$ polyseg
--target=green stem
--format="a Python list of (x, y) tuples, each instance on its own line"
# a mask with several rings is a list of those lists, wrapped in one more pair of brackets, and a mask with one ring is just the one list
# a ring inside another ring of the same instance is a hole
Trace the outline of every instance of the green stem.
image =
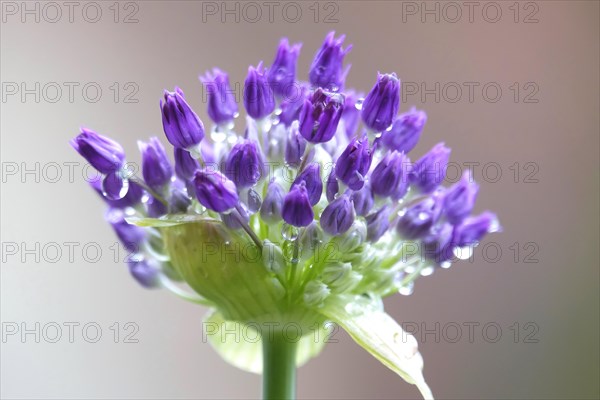
[(296, 367), (295, 362), (297, 342), (293, 341), (286, 337), (282, 331), (271, 331), (263, 333), (262, 341), (263, 343), (263, 400), (291, 400), (295, 399), (295, 393)]

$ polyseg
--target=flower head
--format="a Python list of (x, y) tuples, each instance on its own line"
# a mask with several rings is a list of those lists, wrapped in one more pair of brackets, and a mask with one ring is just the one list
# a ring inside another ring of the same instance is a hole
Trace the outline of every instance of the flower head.
[[(425, 398), (432, 395), (422, 375), (423, 364), (414, 339), (382, 309), (382, 299), (394, 293), (409, 294), (418, 276), (451, 266), (459, 249), (475, 247), (489, 233), (500, 230), (497, 216), (489, 211), (471, 216), (479, 186), (467, 175), (446, 190), (442, 185), (451, 150), (441, 142), (412, 164), (406, 155), (417, 144), (427, 118), (424, 112), (413, 109), (397, 117), (400, 82), (394, 73), (381, 74), (361, 105), (361, 93), (344, 87), (344, 58), (351, 47), (342, 48), (343, 39), (330, 32), (312, 63), (308, 84), (296, 78), (296, 65), (300, 47), (282, 39), (270, 70), (250, 66), (245, 85), (246, 128), (236, 126), (237, 106), (230, 90), (228, 75), (216, 68), (201, 79), (208, 90), (208, 113), (213, 124), (206, 140), (203, 123), (188, 105), (180, 89), (165, 93), (161, 106), (164, 131), (174, 150), (174, 169), (158, 139), (139, 144), (142, 155), (142, 177), (127, 170), (123, 148), (116, 142), (85, 129), (70, 144), (102, 174), (91, 185), (109, 207), (107, 218), (121, 242), (133, 253), (127, 269), (143, 287), (159, 287), (212, 309), (205, 321), (227, 328), (251, 328), (266, 322), (297, 323), (302, 329), (296, 356), (299, 364), (318, 353), (324, 343), (314, 343), (314, 327), (325, 338), (328, 332), (324, 323), (331, 320), (347, 331), (365, 349), (409, 382), (416, 384)], [(243, 340), (233, 344), (230, 337), (207, 334), (209, 341), (226, 360), (245, 370), (261, 373), (260, 343)], [(360, 117), (366, 127), (364, 135), (356, 133)], [(182, 280), (189, 286), (189, 291), (173, 284)], [(414, 246), (423, 251), (405, 258)], [(262, 343), (270, 338), (260, 331)]]

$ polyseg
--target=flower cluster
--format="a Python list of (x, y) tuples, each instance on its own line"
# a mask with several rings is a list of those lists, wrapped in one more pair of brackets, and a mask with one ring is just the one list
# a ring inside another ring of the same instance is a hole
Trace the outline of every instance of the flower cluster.
[[(380, 74), (366, 97), (344, 87), (349, 68), (344, 68), (344, 59), (352, 47), (343, 48), (344, 36), (336, 39), (333, 32), (328, 35), (310, 67), (308, 83), (296, 78), (296, 65), (301, 46), (282, 39), (271, 67), (249, 67), (244, 86), (243, 102), (247, 117), (243, 135), (234, 130), (239, 110), (226, 73), (216, 68), (200, 78), (208, 93), (208, 113), (213, 125), (208, 133), (181, 89), (166, 91), (160, 104), (164, 133), (174, 152), (174, 165), (157, 137), (139, 145), (142, 155), (142, 178), (127, 173), (123, 148), (112, 140), (84, 128), (71, 145), (105, 177), (92, 185), (108, 204), (107, 218), (123, 244), (137, 255), (128, 263), (131, 274), (145, 287), (164, 287), (185, 298), (214, 307), (225, 320), (247, 323), (272, 319), (308, 322), (333, 320), (350, 332), (361, 344), (427, 395), (415, 351), (397, 360), (360, 334), (366, 323), (352, 324), (369, 316), (396, 331), (401, 328), (382, 318), (381, 298), (393, 293), (411, 294), (415, 278), (449, 266), (481, 241), (485, 234), (499, 230), (498, 219), (490, 212), (472, 215), (479, 187), (467, 173), (453, 187), (442, 187), (451, 150), (441, 142), (419, 158), (410, 159), (427, 121), (426, 112), (413, 108), (399, 115), (401, 82), (395, 73)], [(185, 292), (175, 282), (185, 281), (196, 293)]]

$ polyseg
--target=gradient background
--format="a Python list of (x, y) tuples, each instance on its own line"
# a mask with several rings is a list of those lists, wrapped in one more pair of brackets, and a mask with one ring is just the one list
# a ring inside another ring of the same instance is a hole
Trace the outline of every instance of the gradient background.
[[(205, 310), (162, 292), (141, 290), (129, 276), (123, 263), (113, 261), (114, 235), (102, 218), (103, 205), (82, 179), (82, 160), (67, 144), (82, 124), (119, 140), (128, 151), (130, 161), (138, 162), (136, 140), (153, 135), (163, 138), (158, 102), (164, 88), (183, 87), (191, 104), (207, 122), (198, 74), (216, 65), (228, 71), (233, 82), (243, 82), (248, 63), (271, 62), (280, 35), (304, 43), (298, 71), (305, 76), (312, 57), (328, 30), (346, 34), (355, 47), (346, 60), (353, 64), (347, 86), (369, 90), (379, 72), (396, 71), (404, 82), (448, 83), (479, 82), (472, 103), (464, 90), (460, 101), (451, 102), (455, 92), (446, 92), (437, 103), (433, 97), (408, 96), (403, 111), (413, 104), (428, 111), (429, 121), (414, 158), (442, 139), (453, 149), (453, 162), (498, 163), (503, 176), (495, 183), (493, 167), (484, 180), (481, 166), (474, 171), (482, 187), (478, 205), (498, 212), (505, 231), (489, 238), (503, 254), (495, 264), (477, 252), (474, 260), (419, 280), (414, 295), (388, 298), (386, 308), (396, 319), (433, 329), (439, 321), (441, 338), (417, 335), (425, 362), (425, 376), (438, 398), (599, 398), (599, 351), (599, 3), (594, 1), (548, 1), (520, 3), (519, 23), (514, 23), (513, 2), (498, 2), (503, 14), (496, 24), (483, 19), (481, 2), (470, 23), (465, 5), (461, 20), (451, 24), (454, 13), (440, 2), (440, 21), (403, 14), (403, 2), (338, 1), (333, 6), (322, 3), (317, 23), (310, 2), (296, 3), (304, 13), (299, 23), (285, 22), (279, 5), (271, 23), (265, 10), (257, 22), (220, 20), (220, 14), (203, 19), (202, 2), (137, 1), (137, 23), (121, 23), (131, 9), (120, 3), (119, 23), (113, 22), (112, 2), (99, 2), (103, 15), (98, 23), (83, 20), (81, 2), (70, 23), (64, 5), (62, 18), (55, 23), (12, 15), (3, 9), (1, 35), (1, 69), (3, 88), (1, 119), (3, 265), (1, 271), (1, 317), (4, 328), (11, 322), (33, 324), (80, 322), (72, 344), (68, 342), (66, 327), (58, 344), (10, 335), (1, 345), (1, 394), (3, 398), (251, 398), (259, 395), (260, 378), (228, 366), (201, 338), (201, 319)], [(320, 356), (299, 370), (299, 398), (414, 398), (417, 392), (355, 344), (341, 331)], [(72, 103), (65, 92), (56, 103), (49, 102), (49, 93), (36, 102), (33, 96), (6, 95), (6, 82), (36, 84), (79, 82)], [(137, 344), (114, 343), (110, 326), (117, 322), (138, 324)], [(116, 101), (109, 87), (114, 83), (136, 82), (138, 103), (123, 103), (123, 90)], [(93, 345), (82, 339), (81, 326), (89, 321), (101, 325), (103, 338)], [(80, 91), (86, 82), (97, 82), (104, 91), (98, 103), (86, 102)], [(47, 247), (56, 241), (64, 252), (58, 261), (51, 262), (56, 253), (25, 255), (22, 248)], [(442, 326), (453, 322), (463, 326), (462, 337), (456, 344), (444, 339)], [(482, 98), (481, 87), (495, 81), (504, 92), (495, 104)], [(85, 261), (81, 249), (86, 243), (97, 243), (103, 252), (98, 263)], [(504, 330), (497, 343), (486, 341), (480, 328), (492, 321)], [(523, 103), (527, 81), (537, 85), (536, 103)], [(537, 164), (536, 183), (524, 181), (528, 161)], [(535, 263), (524, 263), (529, 241), (538, 246)], [(524, 343), (528, 321), (540, 328), (533, 336), (537, 343)], [(479, 323), (473, 343), (468, 340), (467, 322)], [(15, 255), (5, 254), (5, 245), (16, 242), (21, 252)], [(64, 242), (80, 243), (70, 261)], [(517, 103), (509, 87), (516, 81), (522, 87)], [(77, 162), (71, 183), (65, 162)], [(522, 23), (535, 8), (538, 23)], [(516, 261), (510, 246), (516, 242), (522, 249)], [(23, 168), (33, 168), (40, 162), (38, 172), (21, 176)], [(517, 161), (521, 170), (516, 183), (511, 166)], [(61, 164), (59, 180), (53, 183), (56, 171), (49, 162)], [(324, 22), (325, 14), (334, 11), (337, 22)], [(520, 323), (517, 344), (510, 326)], [(15, 176), (7, 173), (16, 163), (20, 171)], [(48, 8), (47, 20), (55, 17)]]

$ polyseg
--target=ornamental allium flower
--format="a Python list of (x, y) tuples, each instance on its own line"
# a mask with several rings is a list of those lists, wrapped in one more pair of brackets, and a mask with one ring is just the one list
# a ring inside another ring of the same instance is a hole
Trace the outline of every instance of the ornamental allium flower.
[(399, 109), (400, 101), (400, 82), (395, 73), (390, 74), (378, 74), (378, 78), (376, 83), (364, 100), (361, 113), (362, 119), (366, 126), (375, 131), (380, 132), (388, 128), (394, 120)]
[(335, 32), (330, 32), (326, 37), (321, 47), (314, 57), (309, 74), (309, 79), (312, 85), (335, 91), (341, 90), (344, 85), (344, 81), (349, 69), (343, 70), (343, 63), (345, 55), (350, 52), (352, 45), (347, 46), (344, 50), (342, 46), (346, 35), (341, 36), (335, 40)]
[(337, 130), (338, 124), (341, 118), (344, 106), (344, 98), (342, 94), (327, 92), (318, 87), (305, 101), (299, 114), (299, 126), (300, 132), (305, 139), (312, 143), (322, 143), (327, 142), (332, 139)]
[[(399, 82), (394, 73), (382, 75), (361, 106), (359, 92), (344, 88), (343, 58), (350, 48), (342, 49), (343, 36), (336, 40), (331, 32), (315, 57), (309, 74), (310, 88), (295, 76), (299, 46), (281, 41), (271, 71), (250, 67), (245, 86), (246, 127), (236, 125), (237, 104), (229, 91), (228, 76), (216, 68), (202, 80), (216, 83), (209, 91), (208, 112), (213, 124), (206, 139), (202, 122), (186, 102), (181, 89), (165, 93), (161, 108), (166, 139), (173, 145), (174, 166), (157, 138), (141, 144), (142, 178), (126, 169), (125, 152), (118, 142), (85, 129), (70, 143), (102, 176), (90, 183), (109, 209), (106, 218), (123, 244), (132, 254), (127, 269), (142, 287), (164, 289), (186, 300), (205, 305), (211, 309), (205, 324), (220, 328), (207, 333), (208, 340), (225, 360), (252, 373), (273, 370), (272, 361), (302, 364), (322, 350), (325, 340), (314, 341), (316, 331), (323, 340), (330, 334), (329, 321), (335, 322), (372, 355), (420, 390), (426, 399), (432, 396), (422, 374), (423, 363), (415, 339), (384, 311), (381, 299), (394, 293), (409, 294), (417, 278), (450, 266), (460, 258), (457, 252), (477, 246), (486, 234), (501, 230), (496, 215), (488, 211), (472, 217), (478, 187), (469, 174), (447, 189), (441, 187), (451, 151), (441, 142), (411, 165), (406, 154), (416, 146), (426, 120), (425, 112), (414, 109), (397, 117)], [(268, 323), (283, 326), (292, 322), (302, 329), (296, 344), (286, 340), (279, 328), (271, 338)], [(256, 329), (259, 341), (221, 334), (221, 329)], [(291, 84), (300, 94), (294, 99), (277, 90), (280, 111), (277, 107), (272, 86)], [(288, 398), (294, 395), (271, 392), (267, 386), (265, 397)], [(418, 256), (402, 257), (415, 245), (422, 250)], [(358, 135), (361, 114), (367, 133)], [(174, 283), (187, 283), (187, 291)]]
[(421, 133), (427, 120), (427, 116), (426, 113), (413, 107), (409, 112), (400, 115), (394, 122), (390, 130), (384, 132), (382, 139), (383, 143), (390, 149), (406, 153), (410, 152), (416, 145), (420, 138)]
[(267, 71), (263, 70), (264, 69), (261, 61), (256, 68), (251, 65), (248, 69), (248, 74), (245, 81), (243, 98), (246, 111), (249, 116), (255, 119), (261, 119), (267, 116), (273, 112), (275, 108), (275, 101), (273, 91), (267, 80)]
[(204, 85), (208, 95), (208, 104), (207, 111), (209, 116), (213, 122), (219, 125), (231, 122), (238, 115), (238, 106), (235, 100), (235, 94), (231, 89), (227, 73), (215, 67), (211, 72), (208, 72), (203, 76), (199, 78)]
[(286, 98), (294, 88), (296, 73), (296, 65), (302, 44), (298, 43), (291, 46), (287, 38), (282, 38), (279, 44), (275, 58), (268, 72), (268, 81), (274, 93), (281, 97)]
[(168, 140), (174, 147), (184, 148), (197, 155), (200, 153), (199, 146), (205, 135), (204, 125), (198, 116), (191, 108), (185, 100), (183, 91), (180, 88), (176, 87), (174, 92), (164, 91), (164, 103), (162, 99), (160, 103), (162, 114), (163, 129)]

